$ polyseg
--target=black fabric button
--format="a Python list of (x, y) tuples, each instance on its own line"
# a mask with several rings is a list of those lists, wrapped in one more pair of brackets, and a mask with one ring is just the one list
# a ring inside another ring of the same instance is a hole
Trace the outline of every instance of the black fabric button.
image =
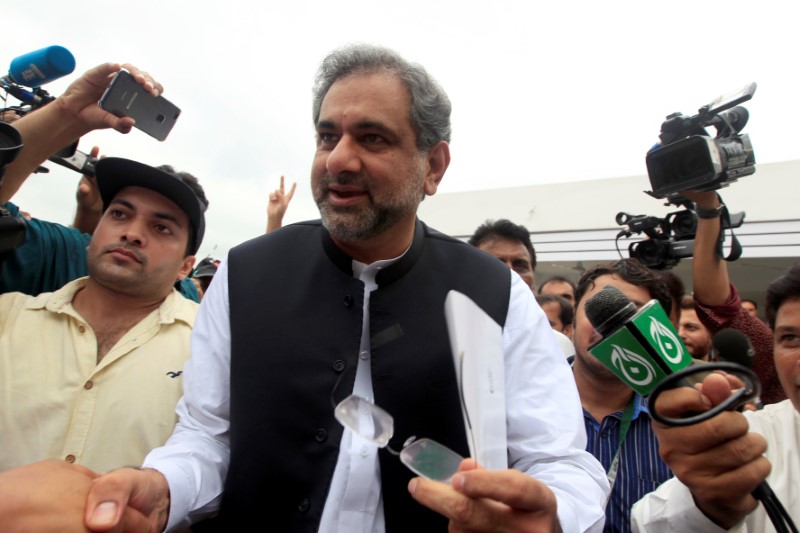
[(352, 307), (353, 303), (353, 299), (351, 295), (346, 295), (344, 299), (344, 303), (345, 307)]
[(325, 429), (318, 429), (315, 434), (315, 437), (317, 441), (321, 443), (325, 441), (327, 438), (327, 433)]
[(338, 373), (340, 373), (345, 369), (346, 365), (344, 361), (342, 360), (336, 360), (333, 364), (333, 369)]
[(310, 502), (307, 498), (303, 498), (300, 502), (298, 506), (298, 511), (302, 513), (306, 513), (309, 510), (310, 506)]

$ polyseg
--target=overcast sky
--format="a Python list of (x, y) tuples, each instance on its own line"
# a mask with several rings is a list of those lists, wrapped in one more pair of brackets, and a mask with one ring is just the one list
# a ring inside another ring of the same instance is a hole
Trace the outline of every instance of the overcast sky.
[[(797, 133), (800, 86), (797, 66), (799, 2), (691, 1), (652, 2), (644, 1), (481, 2), (404, 0), (395, 2), (362, 1), (224, 2), (153, 0), (133, 2), (43, 0), (35, 3), (8, 0), (3, 3), (3, 39), (0, 68), (5, 70), (15, 56), (56, 43), (69, 49), (78, 61), (75, 73), (43, 87), (56, 96), (80, 73), (105, 61), (130, 62), (148, 71), (166, 87), (164, 95), (183, 111), (167, 141), (161, 143), (136, 130), (127, 135), (107, 131), (90, 133), (81, 140), (80, 150), (88, 152), (96, 143), (104, 154), (130, 158), (154, 165), (168, 163), (199, 176), (211, 201), (206, 237), (198, 256), (223, 256), (229, 248), (264, 231), (267, 198), (282, 174), (299, 185), (285, 223), (317, 217), (308, 181), (315, 136), (310, 117), (311, 84), (320, 59), (335, 47), (355, 41), (386, 45), (426, 67), (447, 91), (453, 103), (452, 162), (438, 193), (647, 174), (643, 156), (656, 140), (665, 115), (678, 111), (689, 116), (718, 96), (755, 81), (759, 87), (747, 106), (751, 118), (743, 133), (750, 133), (758, 163), (800, 159)], [(14, 201), (37, 217), (70, 223), (78, 175), (50, 163), (50, 173), (32, 176)]]

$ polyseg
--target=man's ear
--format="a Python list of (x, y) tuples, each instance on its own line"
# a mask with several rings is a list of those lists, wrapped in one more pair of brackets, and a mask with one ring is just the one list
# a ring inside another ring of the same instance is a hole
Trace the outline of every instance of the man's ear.
[(196, 259), (195, 256), (186, 256), (184, 259), (177, 276), (177, 280), (182, 280), (186, 278), (192, 272), (194, 265)]
[(431, 196), (435, 194), (438, 188), (439, 183), (443, 177), (450, 163), (450, 159), (449, 144), (445, 141), (440, 141), (435, 144), (427, 151), (426, 158), (428, 169), (424, 182), (424, 191), (426, 195)]

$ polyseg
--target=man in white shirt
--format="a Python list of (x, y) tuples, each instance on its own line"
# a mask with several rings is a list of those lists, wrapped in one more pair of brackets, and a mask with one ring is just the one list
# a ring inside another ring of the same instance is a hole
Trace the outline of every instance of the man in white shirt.
[[(434, 194), (449, 164), (449, 98), (424, 70), (384, 48), (362, 45), (336, 50), (323, 63), (317, 78), (314, 113), (318, 144), (312, 168), (312, 189), (323, 220), (291, 225), (237, 247), (221, 265), (201, 307), (192, 342), (192, 359), (185, 369), (185, 395), (178, 408), (180, 421), (168, 444), (150, 453), (143, 469), (120, 469), (96, 480), (87, 502), (86, 515), (89, 527), (105, 530), (114, 525), (127, 505), (147, 516), (154, 530), (179, 527), (219, 511), (218, 522), (206, 522), (208, 530), (225, 530), (224, 520), (253, 520), (275, 530), (372, 532), (445, 529), (490, 530), (584, 531), (601, 529), (608, 485), (602, 468), (586, 451), (578, 396), (567, 365), (528, 286), (493, 259), (427, 227), (415, 217), (422, 197)], [(443, 313), (445, 289), (464, 288), (503, 328), (509, 470), (485, 471), (467, 459), (449, 484), (414, 477), (397, 460), (341, 428), (333, 417), (333, 404), (353, 392), (381, 405), (394, 416), (398, 448), (408, 436), (431, 437), (466, 454), (466, 437)], [(275, 313), (261, 303), (267, 294), (280, 296)]]
[[(654, 423), (664, 459), (678, 476), (637, 502), (632, 511), (632, 526), (635, 531), (730, 531), (745, 532), (776, 531), (762, 504), (752, 496), (753, 491), (765, 480), (795, 523), (800, 519), (800, 492), (796, 481), (800, 476), (800, 263), (769, 286), (766, 299), (767, 318), (774, 332), (774, 358), (781, 384), (789, 399), (757, 411), (725, 412), (695, 426), (665, 427)], [(727, 398), (736, 383), (718, 374), (713, 374), (704, 381), (700, 390), (682, 388), (664, 393), (656, 406), (664, 416), (678, 416), (688, 411), (701, 412)]]

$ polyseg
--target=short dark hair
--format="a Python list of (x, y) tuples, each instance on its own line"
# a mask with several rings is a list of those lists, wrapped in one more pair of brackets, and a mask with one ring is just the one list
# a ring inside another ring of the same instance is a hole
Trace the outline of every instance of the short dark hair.
[(324, 97), (336, 81), (350, 75), (387, 74), (397, 77), (408, 89), (411, 101), (410, 121), (416, 135), (416, 145), (419, 151), (426, 151), (439, 141), (450, 141), (451, 131), (451, 103), (446, 93), (421, 65), (407, 61), (394, 51), (387, 48), (366, 44), (353, 44), (333, 51), (323, 60), (317, 73), (313, 90), (312, 116), (315, 126), (318, 122)]
[(552, 302), (556, 303), (560, 306), (559, 319), (564, 326), (573, 324), (574, 318), (574, 309), (571, 303), (562, 296), (553, 294), (547, 294), (545, 295), (537, 295), (536, 299), (540, 306), (544, 305), (546, 303)]
[(668, 270), (657, 271), (662, 277), (666, 283), (671, 297), (675, 303), (680, 303), (686, 292), (685, 286), (681, 278), (673, 272)]
[(468, 241), (470, 245), (478, 247), (486, 241), (494, 237), (499, 237), (522, 243), (528, 251), (531, 257), (531, 268), (535, 271), (537, 262), (536, 258), (536, 254), (530, 238), (530, 233), (526, 227), (514, 223), (507, 219), (499, 219), (495, 221), (487, 220), (478, 227)]
[(750, 303), (755, 307), (753, 308), (758, 309), (758, 305), (756, 301), (751, 299), (743, 298), (741, 299), (741, 303), (745, 303), (746, 302)]
[(695, 309), (695, 302), (694, 298), (690, 295), (684, 295), (680, 300), (680, 306), (681, 310), (688, 309)]
[(540, 286), (539, 284), (538, 293), (541, 294), (544, 286), (551, 282), (563, 282), (568, 284), (572, 289), (574, 294), (576, 291), (576, 286), (575, 282), (568, 278), (564, 276), (558, 275), (547, 278)]
[[(190, 187), (203, 205), (208, 209), (209, 203), (203, 188), (200, 184), (198, 178), (187, 172), (177, 171), (170, 165), (165, 165), (156, 166), (156, 168), (174, 176), (178, 178)], [(185, 254), (188, 256), (196, 254), (195, 245), (195, 230), (190, 223), (189, 230), (189, 238)]]
[(645, 266), (634, 258), (623, 258), (609, 264), (595, 266), (582, 274), (578, 282), (575, 296), (576, 306), (582, 298), (594, 285), (594, 281), (599, 277), (605, 275), (615, 275), (627, 282), (646, 289), (652, 299), (657, 299), (668, 316), (672, 309), (672, 300), (666, 283), (660, 273)]
[(774, 330), (777, 313), (781, 305), (787, 300), (800, 299), (800, 262), (793, 265), (785, 274), (776, 279), (768, 286), (766, 294), (765, 313), (769, 326)]

